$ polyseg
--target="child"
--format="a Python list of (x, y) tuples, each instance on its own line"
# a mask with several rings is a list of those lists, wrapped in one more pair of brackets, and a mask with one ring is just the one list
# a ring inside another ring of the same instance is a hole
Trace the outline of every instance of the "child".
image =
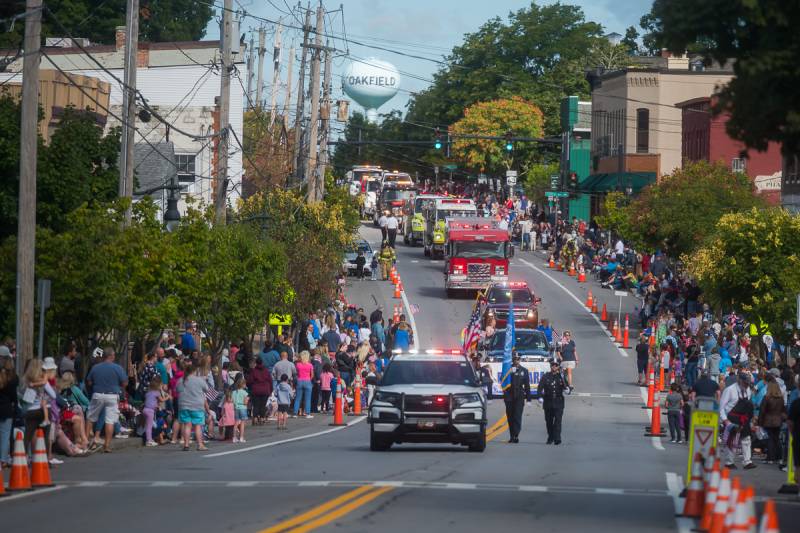
[(234, 431), (234, 427), (236, 424), (235, 409), (231, 389), (226, 389), (222, 407), (222, 413), (219, 425), (220, 429), (220, 433), (224, 440), (228, 441), (233, 438)]
[(322, 397), (321, 400), (321, 413), (328, 413), (330, 409), (331, 389), (331, 383), (334, 378), (330, 364), (326, 363), (323, 367), (323, 370), (320, 376), (320, 389)]
[(244, 436), (245, 432), (245, 424), (248, 419), (248, 412), (249, 396), (245, 388), (245, 380), (239, 377), (234, 385), (235, 389), (231, 394), (233, 402), (235, 417), (235, 426), (233, 440), (234, 443), (246, 443)]
[(665, 400), (665, 407), (667, 410), (668, 421), (671, 439), (670, 442), (682, 444), (681, 436), (680, 417), (683, 406), (683, 398), (679, 384), (673, 383), (670, 387), (670, 391)]
[(368, 365), (368, 370), (366, 374), (365, 380), (367, 387), (367, 405), (369, 405), (372, 401), (375, 390), (377, 386), (379, 378), (375, 362), (370, 362)]
[(378, 259), (378, 254), (374, 253), (372, 257), (370, 265), (371, 273), (371, 280), (373, 281), (377, 280), (377, 274), (379, 266)]
[(153, 427), (159, 403), (162, 399), (162, 380), (159, 374), (150, 380), (148, 391), (145, 392), (144, 405), (142, 411), (144, 422), (145, 442), (145, 446), (150, 447), (157, 447), (158, 445), (153, 439)]
[(269, 397), (267, 401), (267, 421), (276, 421), (278, 417), (276, 417), (278, 409), (277, 401), (274, 391)]
[(288, 382), (288, 374), (282, 374), (276, 392), (278, 404), (278, 410), (277, 429), (281, 429), (285, 430), (291, 401), (292, 389)]

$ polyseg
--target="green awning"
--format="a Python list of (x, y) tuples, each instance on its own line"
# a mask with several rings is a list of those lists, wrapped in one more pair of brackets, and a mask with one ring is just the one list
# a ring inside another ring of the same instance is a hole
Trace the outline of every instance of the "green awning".
[(590, 175), (580, 186), (582, 190), (590, 192), (608, 192), (619, 189), (623, 190), (630, 186), (634, 194), (637, 193), (646, 186), (656, 181), (656, 174), (653, 172), (619, 172), (615, 173), (603, 173)]

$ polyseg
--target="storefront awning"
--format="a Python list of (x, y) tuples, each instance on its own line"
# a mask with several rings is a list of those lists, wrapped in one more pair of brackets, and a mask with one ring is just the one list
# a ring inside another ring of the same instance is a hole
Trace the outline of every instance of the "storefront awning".
[(652, 172), (618, 172), (616, 173), (602, 173), (590, 175), (580, 186), (583, 191), (597, 193), (618, 190), (624, 191), (627, 187), (631, 187), (634, 194), (638, 193), (642, 189), (646, 186), (656, 181), (656, 173)]

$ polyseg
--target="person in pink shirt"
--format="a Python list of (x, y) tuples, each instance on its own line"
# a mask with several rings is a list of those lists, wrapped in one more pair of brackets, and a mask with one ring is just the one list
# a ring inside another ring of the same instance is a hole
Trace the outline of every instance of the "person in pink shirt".
[(314, 418), (311, 414), (311, 403), (313, 370), (313, 366), (310, 362), (310, 354), (306, 349), (299, 353), (300, 361), (295, 364), (297, 371), (297, 376), (296, 393), (293, 410), (293, 417), (300, 415), (301, 400), (303, 403), (303, 411), (305, 418)]
[(320, 376), (321, 384), (320, 382), (321, 400), (321, 413), (328, 413), (330, 410), (331, 384), (334, 377), (330, 364), (324, 364), (322, 372)]

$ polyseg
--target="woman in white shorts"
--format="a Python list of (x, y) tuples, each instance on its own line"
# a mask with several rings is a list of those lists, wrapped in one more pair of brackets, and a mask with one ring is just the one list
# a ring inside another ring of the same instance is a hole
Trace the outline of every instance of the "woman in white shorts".
[(579, 359), (574, 340), (572, 340), (570, 331), (564, 331), (560, 345), (558, 349), (560, 356), (561, 364), (561, 368), (566, 371), (567, 381), (571, 391), (574, 390), (573, 379), (573, 371), (577, 366)]

